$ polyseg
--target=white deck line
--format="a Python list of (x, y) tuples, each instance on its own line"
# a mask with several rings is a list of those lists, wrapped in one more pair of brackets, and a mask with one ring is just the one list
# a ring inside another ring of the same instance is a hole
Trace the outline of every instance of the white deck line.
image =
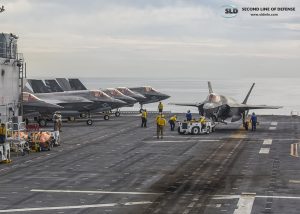
[(289, 183), (300, 184), (300, 180), (289, 180)]
[(12, 209), (0, 210), (0, 213), (4, 213), (21, 212), (25, 212), (38, 211), (57, 210), (74, 209), (78, 209), (95, 208), (108, 207), (112, 207), (120, 205), (130, 206), (133, 205), (137, 205), (150, 204), (153, 202), (147, 201), (143, 201), (139, 202), (135, 202), (117, 203), (97, 204), (87, 205), (69, 206), (51, 207), (44, 207), (32, 208), (28, 208)]
[(269, 130), (276, 130), (278, 128), (276, 127), (269, 127)]
[(263, 143), (263, 145), (271, 145), (272, 143), (272, 139), (265, 139)]
[[(263, 195), (255, 195), (255, 193), (253, 197), (258, 198), (266, 198), (283, 199), (294, 199), (299, 200), (300, 198), (300, 196), (285, 196), (275, 195), (271, 196)], [(238, 199), (242, 197), (242, 195), (213, 195), (215, 196), (211, 199), (218, 200), (223, 200)]]
[(95, 194), (120, 194), (137, 195), (157, 195), (162, 193), (158, 193), (142, 192), (120, 192), (102, 191), (88, 191), (70, 190), (50, 190), (36, 189), (32, 189), (31, 192), (39, 192), (56, 193), (78, 193)]
[(277, 126), (278, 124), (278, 122), (271, 122), (271, 126)]
[(237, 210), (236, 208), (233, 214), (251, 214), (251, 213), (255, 198), (255, 194), (251, 195), (242, 195), (240, 196), (237, 206)]
[[(165, 139), (171, 138), (182, 139), (191, 139), (189, 140), (196, 139), (194, 140), (199, 139), (205, 140), (206, 139), (212, 140), (216, 140), (220, 141), (226, 139), (231, 139), (231, 137), (221, 137), (217, 138), (207, 137), (202, 135), (198, 136), (192, 135), (187, 135), (169, 136), (165, 135), (164, 138)], [(272, 140), (281, 141), (300, 141), (300, 138), (277, 138), (275, 139)], [(266, 139), (262, 138), (256, 138), (254, 139), (250, 137), (247, 137), (242, 139), (250, 139), (252, 141), (257, 141), (261, 140), (262, 141)], [(156, 135), (152, 137), (154, 138), (158, 137)]]
[(200, 139), (196, 139), (194, 140), (159, 140), (153, 141), (155, 140), (145, 141), (142, 142), (146, 143), (174, 143), (179, 142), (177, 143), (188, 142), (217, 142), (221, 140), (212, 140), (206, 139), (198, 140)]
[(270, 148), (261, 148), (259, 152), (259, 154), (269, 154)]

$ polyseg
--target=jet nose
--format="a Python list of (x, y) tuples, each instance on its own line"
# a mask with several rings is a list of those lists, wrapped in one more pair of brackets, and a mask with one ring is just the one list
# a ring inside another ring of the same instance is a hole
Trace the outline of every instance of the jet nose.
[(124, 101), (130, 103), (134, 103), (138, 101), (134, 98), (129, 96), (124, 96), (123, 102)]
[(170, 98), (170, 96), (166, 94), (162, 93), (161, 94), (161, 100), (164, 100)]
[(146, 99), (146, 97), (144, 95), (140, 94), (135, 94), (133, 97), (133, 98), (138, 99)]
[(111, 97), (110, 102), (117, 104), (125, 104), (127, 103), (123, 101), (118, 99), (112, 98)]

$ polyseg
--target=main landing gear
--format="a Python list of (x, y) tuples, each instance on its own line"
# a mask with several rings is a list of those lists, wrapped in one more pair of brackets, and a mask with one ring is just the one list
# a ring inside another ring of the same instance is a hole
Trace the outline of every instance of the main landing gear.
[(139, 112), (142, 113), (143, 109), (143, 104), (140, 104), (140, 108)]
[(87, 125), (90, 126), (93, 124), (93, 120), (92, 120), (90, 112), (88, 112), (88, 118), (86, 122)]
[(117, 109), (115, 113), (116, 118), (117, 117), (120, 117), (120, 113), (121, 114), (119, 109)]

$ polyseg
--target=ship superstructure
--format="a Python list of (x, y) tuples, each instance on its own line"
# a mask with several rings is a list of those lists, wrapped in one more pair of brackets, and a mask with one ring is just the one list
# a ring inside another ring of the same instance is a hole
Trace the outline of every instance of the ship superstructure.
[(15, 116), (22, 116), (22, 104), (19, 100), (21, 91), (23, 86), (23, 81), (24, 73), (23, 75), (24, 65), (24, 60), (22, 54), (18, 53), (17, 43), (18, 37), (11, 33), (0, 33), (0, 118), (1, 122), (6, 122), (10, 120)]

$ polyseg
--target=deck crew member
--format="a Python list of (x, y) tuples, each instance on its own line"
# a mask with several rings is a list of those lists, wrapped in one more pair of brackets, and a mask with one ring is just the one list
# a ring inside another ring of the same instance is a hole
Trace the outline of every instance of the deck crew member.
[(147, 118), (148, 114), (146, 109), (145, 108), (142, 112), (141, 117), (142, 122), (141, 127), (142, 127), (146, 128), (147, 126)]
[(54, 131), (55, 145), (59, 145), (60, 143), (60, 135), (62, 119), (61, 118), (60, 112), (55, 112), (53, 116), (54, 127)]
[(204, 130), (202, 129), (206, 128), (206, 122), (207, 122), (204, 116), (201, 116), (199, 121), (201, 124), (201, 129)]
[(251, 118), (252, 131), (256, 131), (257, 119), (257, 117), (253, 111)]
[(245, 130), (248, 131), (249, 127), (251, 124), (251, 117), (247, 116), (247, 117), (244, 124)]
[(187, 121), (191, 121), (192, 119), (192, 115), (189, 109), (186, 114), (186, 119)]
[(167, 122), (166, 123), (165, 116), (161, 114), (159, 116), (158, 115), (156, 119), (157, 127), (157, 138), (158, 140), (160, 135), (161, 137), (162, 140), (163, 138), (163, 132), (164, 126), (165, 126)]
[(61, 112), (58, 112), (58, 122), (59, 132), (62, 132), (61, 128), (62, 126), (62, 117)]
[(158, 107), (159, 114), (160, 113), (164, 112), (163, 111), (163, 106), (162, 102), (159, 102)]
[(174, 131), (175, 127), (175, 124), (177, 119), (176, 115), (175, 115), (171, 117), (169, 121), (171, 129), (171, 131)]
[(4, 123), (1, 123), (0, 130), (0, 143), (4, 143), (6, 138), (6, 128)]

